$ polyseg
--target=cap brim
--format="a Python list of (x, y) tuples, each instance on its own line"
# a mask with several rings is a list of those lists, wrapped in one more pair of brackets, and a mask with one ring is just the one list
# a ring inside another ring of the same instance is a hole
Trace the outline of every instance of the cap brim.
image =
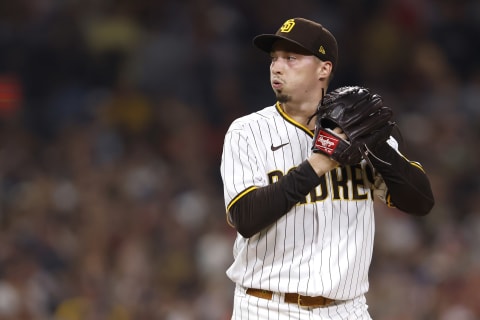
[(275, 41), (280, 40), (285, 40), (287, 41), (295, 44), (309, 52), (311, 52), (309, 50), (299, 43), (288, 38), (280, 36), (273, 34), (262, 34), (253, 38), (253, 43), (256, 47), (265, 52), (270, 53), (272, 50), (273, 45)]

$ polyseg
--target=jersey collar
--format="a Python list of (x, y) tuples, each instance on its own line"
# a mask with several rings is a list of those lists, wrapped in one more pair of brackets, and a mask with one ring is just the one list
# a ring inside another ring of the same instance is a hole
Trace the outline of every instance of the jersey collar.
[(299, 123), (293, 119), (286, 113), (284, 111), (281, 106), (279, 102), (277, 100), (276, 104), (276, 108), (280, 115), (288, 122), (304, 131), (306, 133), (313, 138), (314, 133), (313, 132), (313, 131), (309, 129), (305, 126)]

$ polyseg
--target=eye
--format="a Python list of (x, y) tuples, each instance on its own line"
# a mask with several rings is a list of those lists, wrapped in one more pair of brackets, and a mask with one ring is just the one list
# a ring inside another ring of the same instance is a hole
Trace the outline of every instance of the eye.
[(296, 60), (296, 56), (292, 55), (288, 55), (290, 56), (287, 56), (287, 60), (289, 61), (293, 61)]

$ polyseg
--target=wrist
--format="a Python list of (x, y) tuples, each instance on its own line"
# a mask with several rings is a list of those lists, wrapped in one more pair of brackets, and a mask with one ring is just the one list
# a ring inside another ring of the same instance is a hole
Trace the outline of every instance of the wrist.
[(326, 155), (321, 153), (312, 153), (310, 157), (307, 160), (311, 166), (312, 168), (319, 177), (324, 175), (326, 173), (339, 166), (338, 162), (335, 161), (330, 158)]

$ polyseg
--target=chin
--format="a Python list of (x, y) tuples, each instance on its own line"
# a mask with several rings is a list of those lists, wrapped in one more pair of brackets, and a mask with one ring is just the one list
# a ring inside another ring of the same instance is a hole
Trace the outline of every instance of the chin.
[(287, 102), (291, 100), (290, 96), (283, 94), (277, 92), (276, 94), (276, 98), (278, 102), (283, 103)]

